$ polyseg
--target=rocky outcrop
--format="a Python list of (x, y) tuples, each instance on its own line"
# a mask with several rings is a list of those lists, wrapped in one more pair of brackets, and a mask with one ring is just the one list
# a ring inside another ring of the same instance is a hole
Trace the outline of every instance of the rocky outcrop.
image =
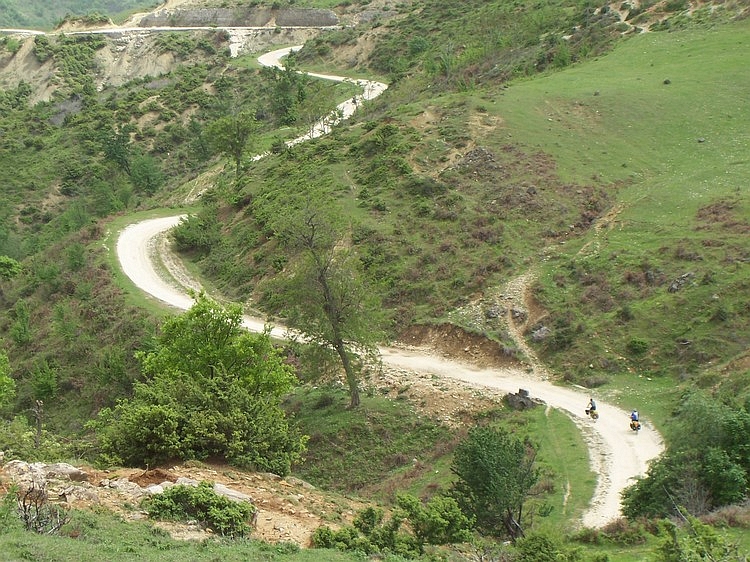
[(270, 8), (257, 8), (235, 9), (220, 8), (178, 9), (172, 10), (162, 10), (147, 14), (140, 19), (139, 26), (144, 27), (202, 27), (206, 26), (225, 27), (264, 27), (268, 26), (293, 27), (323, 27), (340, 25), (339, 18), (333, 11), (321, 9), (309, 9), (295, 8), (274, 10)]
[[(4, 465), (0, 474), (19, 487), (22, 491), (30, 489), (45, 490), (51, 500), (73, 505), (80, 502), (88, 504), (99, 503), (97, 488), (113, 490), (130, 501), (138, 501), (147, 496), (161, 493), (170, 486), (179, 485), (198, 486), (199, 480), (183, 477), (173, 478), (167, 473), (156, 471), (147, 471), (139, 478), (106, 478), (96, 482), (89, 482), (95, 479), (86, 472), (66, 463), (30, 463), (19, 460), (12, 460)], [(244, 501), (253, 503), (253, 499), (248, 495), (217, 482), (214, 486), (214, 492), (235, 501)], [(143, 479), (144, 475), (152, 478)]]
[(512, 409), (519, 410), (523, 410), (532, 408), (543, 403), (541, 400), (530, 397), (529, 391), (525, 389), (519, 389), (518, 393), (508, 393), (506, 396), (506, 402)]

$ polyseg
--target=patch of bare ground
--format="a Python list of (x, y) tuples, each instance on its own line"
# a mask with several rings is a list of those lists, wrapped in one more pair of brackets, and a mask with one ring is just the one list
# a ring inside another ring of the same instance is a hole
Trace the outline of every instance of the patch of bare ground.
[[(360, 502), (337, 495), (330, 495), (299, 479), (292, 477), (282, 478), (272, 474), (246, 472), (227, 465), (210, 463), (186, 463), (181, 465), (160, 467), (147, 470), (128, 468), (102, 471), (87, 467), (79, 467), (87, 473), (93, 494), (87, 494), (85, 499), (78, 499), (73, 507), (83, 509), (96, 507), (105, 508), (128, 521), (147, 520), (147, 515), (135, 505), (137, 501), (122, 491), (102, 484), (123, 478), (144, 488), (166, 482), (176, 483), (179, 478), (186, 478), (197, 481), (207, 481), (224, 486), (251, 498), (258, 511), (258, 516), (251, 537), (272, 543), (291, 542), (303, 547), (310, 546), (310, 538), (315, 529), (323, 525), (328, 525), (334, 528), (351, 522), (354, 516), (364, 505)], [(202, 540), (212, 537), (213, 533), (193, 522), (164, 522), (154, 521), (155, 525), (167, 531), (177, 540)]]
[(404, 331), (398, 339), (408, 345), (424, 348), (441, 355), (461, 361), (469, 362), (478, 366), (509, 367), (520, 367), (521, 363), (515, 358), (507, 353), (499, 343), (479, 334), (473, 334), (457, 326), (450, 324), (439, 324), (441, 325), (414, 326)]

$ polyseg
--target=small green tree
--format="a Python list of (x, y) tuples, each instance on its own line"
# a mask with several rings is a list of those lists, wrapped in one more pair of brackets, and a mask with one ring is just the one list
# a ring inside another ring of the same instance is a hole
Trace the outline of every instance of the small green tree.
[(176, 521), (197, 520), (203, 525), (223, 536), (236, 537), (244, 537), (249, 535), (252, 529), (250, 523), (253, 519), (256, 509), (252, 504), (246, 501), (236, 501), (216, 493), (211, 482), (203, 481), (198, 486), (180, 485), (173, 486), (167, 489), (162, 493), (147, 497), (142, 504), (151, 518)]
[(30, 308), (27, 302), (21, 299), (17, 301), (14, 307), (14, 311), (15, 320), (11, 326), (10, 331), (11, 337), (17, 345), (24, 346), (30, 343), (32, 339), (32, 332), (30, 318)]
[(34, 400), (47, 400), (55, 397), (58, 389), (58, 374), (56, 369), (50, 365), (46, 360), (43, 360), (36, 365), (32, 373), (31, 384), (33, 391)]
[(406, 494), (398, 494), (397, 499), (397, 506), (405, 512), (407, 519), (421, 549), (423, 544), (440, 545), (467, 542), (472, 538), (471, 528), (473, 527), (473, 520), (465, 515), (454, 498), (447, 496), (436, 496), (426, 503), (413, 496)]
[(134, 187), (137, 191), (152, 195), (158, 191), (164, 183), (164, 175), (159, 166), (157, 161), (151, 156), (147, 154), (140, 154), (133, 157), (130, 166), (130, 177)]
[(295, 380), (291, 369), (273, 346), (268, 333), (250, 334), (242, 328), (242, 315), (240, 306), (223, 307), (200, 294), (191, 309), (182, 315), (170, 319), (165, 323), (152, 351), (138, 353), (147, 381), (135, 384), (133, 397), (119, 402), (114, 409), (103, 409), (91, 426), (96, 430), (104, 463), (133, 465), (156, 464), (172, 459), (197, 459), (220, 457), (238, 466), (287, 475), (293, 464), (300, 461), (306, 441), (290, 423), (280, 405), (280, 397), (290, 390)]
[(235, 165), (235, 181), (239, 181), (241, 173), (242, 159), (245, 152), (248, 148), (252, 134), (257, 130), (258, 124), (253, 114), (247, 110), (238, 113), (222, 117), (210, 124), (206, 129), (206, 135), (214, 150), (232, 159)]
[(684, 513), (684, 510), (679, 510), (683, 520), (683, 524), (679, 525), (669, 520), (665, 520), (660, 523), (661, 534), (664, 538), (656, 551), (654, 562), (747, 562), (749, 553), (740, 553), (739, 548), (728, 541), (710, 526), (702, 523), (696, 518)]
[(691, 513), (700, 515), (718, 507), (742, 501), (745, 496), (750, 478), (750, 415), (744, 407), (734, 407), (724, 404), (701, 391), (694, 391), (684, 396), (677, 410), (676, 420), (672, 427), (671, 446), (661, 457), (651, 464), (645, 477), (623, 492), (623, 512), (628, 518), (646, 517), (664, 517), (676, 515), (677, 506), (682, 506)]
[(410, 559), (423, 555), (425, 544), (436, 545), (452, 544), (471, 540), (472, 534), (470, 530), (473, 522), (462, 513), (457, 503), (450, 497), (438, 496), (425, 503), (412, 495), (402, 494), (397, 497), (397, 507), (387, 520), (382, 509), (371, 507), (367, 507), (356, 514), (352, 526), (347, 526), (335, 531), (326, 526), (316, 529), (312, 537), (313, 546), (317, 548), (335, 548), (372, 554), (386, 552), (395, 553)]
[(101, 138), (102, 149), (107, 160), (109, 160), (113, 162), (126, 173), (130, 176), (131, 168), (131, 157), (130, 134), (135, 128), (129, 124), (111, 130), (105, 131)]
[(5, 255), (0, 255), (0, 279), (9, 280), (21, 273), (21, 268), (20, 264), (16, 260)]
[(457, 447), (451, 469), (458, 479), (453, 486), (451, 495), (455, 497), (464, 512), (475, 518), (478, 528), (494, 536), (500, 536), (504, 530), (513, 540), (523, 536), (523, 508), (530, 490), (538, 478), (538, 471), (534, 466), (536, 451), (531, 444), (505, 431), (486, 427), (475, 427), (470, 430), (467, 439)]

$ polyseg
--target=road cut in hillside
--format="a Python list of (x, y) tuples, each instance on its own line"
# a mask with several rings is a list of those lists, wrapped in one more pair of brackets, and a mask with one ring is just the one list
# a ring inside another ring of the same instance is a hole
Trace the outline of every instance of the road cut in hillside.
[[(585, 526), (600, 527), (620, 516), (620, 495), (623, 489), (646, 472), (649, 462), (663, 451), (660, 435), (646, 423), (638, 435), (629, 429), (626, 411), (599, 401), (600, 418), (596, 423), (584, 416), (584, 410), (590, 396), (587, 390), (557, 386), (518, 369), (478, 368), (413, 348), (389, 347), (380, 349), (383, 365), (458, 380), (470, 385), (515, 392), (522, 388), (552, 407), (565, 411), (581, 430), (589, 449), (592, 468), (599, 476), (593, 500), (582, 521)], [(181, 273), (166, 274), (174, 260), (165, 258), (167, 233), (180, 222), (184, 214), (147, 220), (130, 225), (120, 233), (117, 243), (117, 255), (124, 272), (138, 288), (176, 309), (187, 310), (194, 302), (185, 287), (199, 290), (199, 286), (185, 283)], [(364, 94), (358, 99), (371, 99), (385, 90), (385, 84), (363, 81)], [(300, 142), (328, 132), (332, 123), (324, 118), (307, 136), (289, 142)], [(278, 65), (278, 61), (296, 46), (264, 55), (260, 60), (265, 65)], [(245, 317), (243, 324), (249, 330), (262, 331), (266, 323), (260, 318)], [(356, 96), (340, 107), (346, 118), (356, 110), (358, 102)], [(285, 338), (286, 329), (276, 326), (270, 331), (274, 337)], [(327, 79), (345, 79), (327, 75), (318, 75)]]
[[(476, 387), (486, 387), (514, 393), (522, 388), (528, 390), (532, 396), (568, 413), (581, 430), (589, 448), (592, 468), (598, 475), (597, 489), (590, 508), (584, 515), (583, 524), (592, 527), (600, 527), (620, 515), (620, 491), (647, 471), (648, 462), (662, 452), (662, 442), (657, 432), (646, 423), (641, 433), (633, 433), (628, 426), (628, 412), (599, 401), (600, 417), (595, 423), (583, 414), (590, 395), (585, 390), (557, 386), (517, 369), (479, 368), (432, 354), (422, 349), (395, 347), (380, 348), (381, 357), (385, 366), (455, 379)], [(137, 287), (159, 300), (179, 310), (187, 310), (194, 301), (183, 286), (157, 271), (164, 262), (159, 256), (160, 240), (183, 219), (181, 215), (146, 220), (130, 225), (121, 232), (117, 242), (117, 253), (123, 271)], [(242, 325), (247, 329), (258, 332), (264, 329), (265, 323), (262, 319), (246, 316)], [(284, 338), (287, 330), (276, 325), (271, 331), (273, 337)]]

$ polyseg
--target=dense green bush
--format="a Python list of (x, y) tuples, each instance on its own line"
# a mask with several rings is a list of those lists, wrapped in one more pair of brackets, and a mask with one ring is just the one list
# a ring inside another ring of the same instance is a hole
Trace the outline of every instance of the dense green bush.
[(177, 521), (198, 520), (202, 526), (209, 528), (222, 536), (237, 537), (249, 536), (252, 529), (251, 524), (256, 508), (248, 502), (232, 500), (216, 493), (211, 482), (203, 481), (197, 487), (186, 485), (177, 485), (167, 488), (163, 493), (154, 495), (145, 499), (142, 504), (151, 518)]
[(470, 430), (467, 438), (456, 449), (451, 470), (457, 477), (451, 493), (457, 500), (463, 512), (475, 518), (478, 528), (492, 536), (502, 536), (506, 534), (513, 538), (523, 535), (523, 506), (532, 487), (538, 479), (538, 469), (534, 466), (536, 454), (535, 447), (507, 431), (486, 427), (475, 427)]
[(423, 554), (425, 545), (443, 545), (469, 541), (472, 535), (470, 530), (473, 522), (461, 512), (456, 501), (448, 497), (438, 496), (425, 503), (413, 496), (406, 494), (400, 494), (397, 499), (397, 507), (388, 520), (382, 509), (371, 507), (366, 508), (357, 513), (352, 526), (347, 526), (335, 531), (326, 526), (316, 528), (311, 540), (314, 548), (335, 548), (340, 550), (359, 551), (367, 554), (394, 553), (408, 558), (417, 557)]
[(541, 534), (531, 534), (519, 539), (516, 543), (516, 547), (519, 555), (518, 562), (575, 562), (583, 560), (580, 550), (567, 548), (560, 540), (549, 535)]
[(200, 295), (189, 311), (166, 322), (152, 352), (139, 354), (147, 380), (135, 384), (133, 398), (122, 400), (113, 408), (104, 408), (90, 425), (98, 435), (102, 464), (153, 465), (173, 459), (201, 459), (220, 456), (236, 466), (287, 475), (293, 464), (300, 461), (306, 440), (291, 423), (280, 406), (280, 396), (290, 390), (294, 381), (291, 370), (271, 343), (269, 333), (250, 334), (241, 327), (242, 315), (240, 307), (234, 306), (228, 310)]
[(630, 518), (643, 517), (663, 517), (676, 514), (679, 508), (686, 508), (691, 514), (700, 515), (713, 509), (741, 501), (745, 496), (750, 478), (750, 415), (744, 407), (724, 404), (701, 392), (695, 391), (685, 395), (676, 413), (677, 417), (673, 426), (672, 447), (649, 467), (646, 477), (627, 489), (623, 495), (623, 513)]

